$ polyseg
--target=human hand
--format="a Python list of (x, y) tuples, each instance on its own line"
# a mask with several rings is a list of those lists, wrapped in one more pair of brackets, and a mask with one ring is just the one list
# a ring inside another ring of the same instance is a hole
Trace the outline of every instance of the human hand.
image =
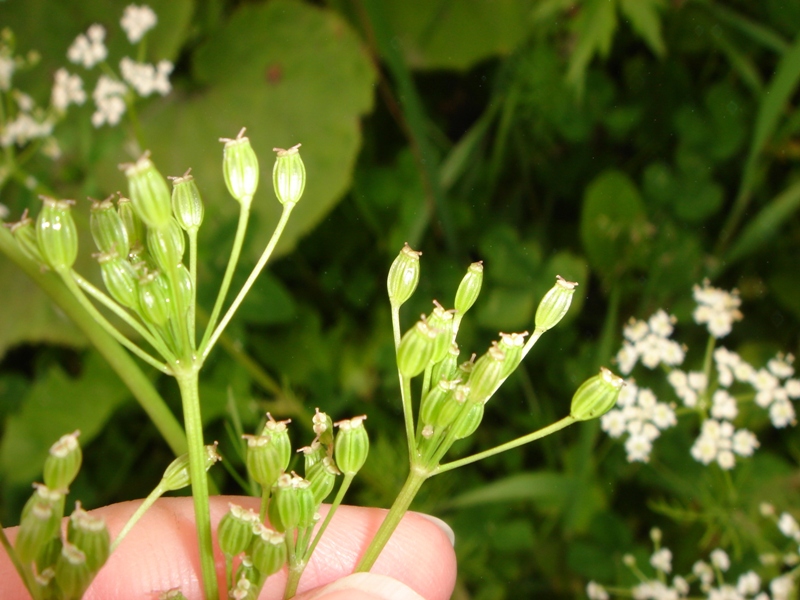
[[(297, 600), (443, 600), (450, 598), (455, 582), (456, 564), (452, 542), (443, 526), (423, 515), (410, 512), (405, 516), (370, 573), (351, 574), (387, 511), (377, 509), (341, 506), (326, 531), (300, 581)], [(155, 599), (160, 591), (178, 588), (191, 600), (203, 597), (191, 497), (161, 499), (144, 515), (109, 559), (85, 594), (84, 600), (102, 600)], [(7, 600), (28, 599), (28, 594), (5, 553), (0, 549), (0, 597)], [(104, 518), (113, 539), (139, 504), (139, 500), (104, 507), (91, 512)], [(259, 498), (231, 497), (210, 497), (213, 530), (231, 502), (258, 511)], [(285, 570), (269, 578), (260, 596), (260, 600), (281, 598), (286, 580)], [(224, 581), (224, 559), (217, 552), (216, 561), (219, 580)], [(8, 528), (6, 533), (13, 541), (17, 528)], [(323, 518), (327, 506), (322, 506)]]

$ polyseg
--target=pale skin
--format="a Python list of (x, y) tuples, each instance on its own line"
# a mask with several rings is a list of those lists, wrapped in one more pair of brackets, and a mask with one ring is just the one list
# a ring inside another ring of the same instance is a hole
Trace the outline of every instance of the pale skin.
[[(300, 582), (298, 600), (443, 600), (450, 598), (455, 583), (456, 565), (454, 550), (445, 531), (431, 521), (414, 512), (406, 515), (370, 573), (350, 574), (385, 514), (385, 510), (342, 506), (332, 520)], [(179, 587), (189, 600), (198, 600), (202, 597), (191, 498), (166, 498), (158, 501), (144, 516), (114, 553), (84, 596), (85, 600), (157, 599), (159, 592)], [(29, 597), (4, 551), (0, 548), (0, 597), (8, 600), (25, 599)], [(138, 505), (138, 500), (104, 507), (92, 512), (105, 518), (113, 538)], [(258, 511), (258, 498), (232, 497), (211, 497), (211, 517), (214, 527), (232, 502)], [(270, 578), (260, 596), (261, 600), (281, 599), (286, 577), (285, 571)], [(224, 581), (224, 561), (219, 553), (216, 562), (220, 581)], [(12, 541), (16, 535), (15, 528), (7, 528), (7, 534)]]

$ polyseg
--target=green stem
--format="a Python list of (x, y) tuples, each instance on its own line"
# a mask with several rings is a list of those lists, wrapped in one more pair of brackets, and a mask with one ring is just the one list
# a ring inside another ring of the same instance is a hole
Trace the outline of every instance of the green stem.
[(38, 589), (35, 583), (31, 580), (30, 571), (21, 563), (17, 554), (7, 537), (1, 523), (0, 525), (0, 545), (2, 545), (24, 584), (33, 598), (38, 598)]
[(319, 529), (314, 539), (303, 558), (306, 563), (310, 560), (310, 558), (337, 510), (350, 486), (356, 474), (354, 473), (345, 474), (341, 485), (333, 502), (330, 507), (325, 519)]
[(249, 215), (249, 211), (250, 201), (241, 203), (239, 219), (232, 249), (219, 291), (202, 339), (198, 347), (201, 355), (203, 355), (203, 350), (209, 346), (209, 340), (215, 328), (232, 280), (233, 275), (238, 262), (246, 231)]
[[(206, 358), (220, 336), (253, 285), (268, 261), (274, 249), (284, 230), (295, 204), (285, 204), (279, 221), (265, 250), (240, 291), (212, 334), (207, 340), (205, 345), (201, 344), (198, 352), (201, 362)], [(214, 314), (209, 324), (208, 331), (212, 328)]]
[(413, 415), (413, 409), (411, 385), (411, 380), (399, 373), (401, 392), (401, 398), (407, 441), (409, 461), (413, 464), (416, 458), (416, 452), (415, 435)]
[(115, 301), (93, 285), (74, 270), (72, 270), (71, 275), (81, 288), (113, 312), (140, 335), (163, 356), (167, 360), (171, 362), (174, 358), (168, 349), (159, 338), (155, 336), (128, 314), (128, 312)]
[(140, 348), (134, 343), (129, 340), (106, 320), (98, 310), (90, 302), (69, 272), (64, 271), (59, 273), (66, 286), (72, 293), (84, 309), (97, 323), (102, 328), (117, 341), (134, 354), (155, 368), (166, 374), (171, 374), (171, 371), (167, 365), (161, 362)]
[(192, 349), (196, 347), (196, 316), (197, 294), (197, 228), (188, 230), (190, 257), (190, 278), (192, 286), (192, 298), (189, 309), (189, 317), (188, 317)]
[(270, 488), (261, 484), (261, 498), (259, 515), (261, 520), (262, 524), (265, 520), (269, 504), (270, 494)]
[(415, 467), (411, 469), (405, 483), (372, 540), (361, 560), (356, 568), (355, 572), (366, 572), (370, 570), (411, 504), (421, 486), (431, 473), (427, 470)]
[[(284, 599), (287, 600), (294, 596), (294, 592), (290, 590), (288, 582), (292, 580), (296, 576), (299, 581), (299, 575), (295, 575), (298, 568), (297, 558), (295, 544), (295, 537), (296, 527), (285, 531), (285, 539), (287, 547), (288, 561), (289, 564), (287, 585), (284, 591)], [(301, 575), (302, 573), (302, 568), (298, 570)]]
[(431, 472), (431, 476), (440, 474), (454, 469), (520, 446), (545, 437), (570, 425), (577, 420), (570, 415), (550, 425), (531, 433), (485, 451), (447, 463), (441, 465), (437, 467)]
[(178, 456), (186, 452), (187, 444), (183, 429), (174, 415), (134, 359), (95, 320), (69, 291), (63, 282), (51, 272), (42, 272), (40, 266), (22, 254), (10, 232), (5, 228), (0, 227), (0, 251), (6, 255), (34, 281), (76, 325), (80, 329), (126, 385), (152, 421), (175, 455)]
[(205, 465), (205, 450), (200, 410), (198, 384), (198, 370), (193, 368), (185, 372), (176, 372), (176, 377), (181, 393), (185, 427), (187, 436), (189, 456), (189, 469), (192, 487), (196, 527), (203, 585), (206, 600), (216, 600), (219, 596), (219, 592), (214, 560), (210, 518), (208, 480)]
[(143, 501), (134, 513), (128, 520), (111, 545), (110, 549), (112, 554), (137, 522), (154, 503), (163, 495), (165, 491), (160, 483)]

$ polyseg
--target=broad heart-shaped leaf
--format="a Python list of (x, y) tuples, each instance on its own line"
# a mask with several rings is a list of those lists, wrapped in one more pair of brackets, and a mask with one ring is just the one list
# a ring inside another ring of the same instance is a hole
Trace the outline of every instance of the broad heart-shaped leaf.
[(118, 405), (129, 396), (128, 390), (98, 354), (92, 353), (87, 356), (82, 374), (73, 380), (60, 367), (54, 366), (35, 383), (24, 400), (20, 411), (7, 419), (0, 449), (0, 468), (4, 477), (11, 483), (22, 483), (33, 480), (41, 471), (50, 446), (61, 436), (77, 429), (81, 431), (80, 443), (84, 446), (95, 437)]
[[(260, 186), (252, 206), (253, 218), (248, 236), (260, 242), (248, 246), (260, 254), (278, 219), (281, 207), (273, 193), (271, 173), (276, 147), (286, 148), (302, 142), (301, 152), (308, 176), (304, 196), (295, 208), (279, 247), (286, 252), (299, 237), (314, 227), (335, 204), (349, 184), (360, 141), (359, 117), (372, 108), (375, 73), (356, 35), (336, 13), (291, 0), (277, 0), (266, 4), (244, 5), (196, 53), (193, 63), (195, 75), (206, 88), (190, 96), (175, 94), (166, 102), (155, 105), (143, 119), (146, 139), (158, 167), (164, 174), (177, 175), (191, 167), (209, 211), (205, 227), (220, 213), (231, 217), (238, 207), (226, 192), (222, 174), (220, 137), (234, 137), (244, 125), (261, 164)], [(107, 184), (111, 190), (120, 187), (120, 174), (108, 172)]]
[(629, 261), (646, 237), (646, 222), (644, 206), (637, 188), (626, 174), (613, 170), (606, 170), (591, 182), (585, 191), (581, 219), (581, 239), (591, 266), (602, 273), (606, 277), (613, 277), (628, 266)]
[(395, 35), (391, 43), (399, 45), (409, 66), (418, 69), (466, 69), (478, 62), (494, 55), (510, 53), (529, 31), (530, 16), (530, 2), (523, 0), (444, 0), (426, 1), (390, 0), (373, 0), (383, 10), (391, 30)]
[(66, 316), (62, 313), (47, 295), (21, 270), (5, 256), (0, 255), (0, 296), (3, 302), (3, 309), (0, 313), (0, 359), (9, 348), (19, 343), (46, 343), (81, 346), (86, 343), (85, 338)]

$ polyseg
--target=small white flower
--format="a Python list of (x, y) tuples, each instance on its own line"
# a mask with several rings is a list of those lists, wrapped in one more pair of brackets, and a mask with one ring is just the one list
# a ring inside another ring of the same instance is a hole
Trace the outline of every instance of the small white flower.
[(793, 405), (787, 400), (782, 400), (780, 401), (776, 401), (769, 407), (769, 416), (772, 423), (775, 428), (783, 428), (789, 425), (795, 425), (795, 413)]
[(712, 402), (711, 415), (716, 419), (724, 419), (731, 420), (735, 419), (738, 414), (738, 406), (735, 399), (725, 390), (719, 389), (712, 395)]
[(167, 78), (173, 67), (169, 61), (161, 61), (157, 67), (147, 63), (139, 63), (125, 56), (120, 63), (120, 69), (123, 79), (130, 84), (137, 93), (142, 97), (146, 97), (155, 92), (165, 95), (171, 91), (171, 86)]
[(666, 340), (663, 345), (662, 350), (662, 362), (670, 366), (676, 366), (682, 364), (685, 358), (685, 349), (677, 342), (670, 340)]
[(16, 68), (16, 63), (12, 56), (0, 54), (0, 91), (9, 91), (11, 87), (11, 83), (14, 72)]
[(626, 420), (621, 410), (615, 409), (610, 411), (601, 417), (601, 428), (608, 433), (609, 436), (613, 438), (619, 438), (626, 430)]
[(708, 385), (708, 379), (705, 373), (700, 371), (693, 371), (688, 374), (688, 385), (694, 390), (698, 392), (704, 392)]
[(652, 443), (650, 439), (641, 433), (636, 435), (632, 435), (626, 440), (625, 445), (627, 456), (627, 460), (630, 462), (649, 462), (649, 456), (652, 450)]
[(759, 576), (753, 571), (749, 571), (739, 576), (737, 583), (736, 588), (739, 593), (745, 595), (752, 595), (758, 593), (761, 587), (761, 581)]
[(35, 102), (32, 97), (18, 90), (14, 90), (13, 95), (18, 106), (20, 111), (25, 112), (31, 112), (35, 106)]
[(650, 557), (650, 564), (656, 569), (665, 573), (670, 573), (672, 569), (672, 552), (667, 548), (661, 548)]
[(651, 419), (655, 426), (662, 430), (664, 430), (677, 424), (677, 419), (674, 411), (667, 403), (659, 403), (653, 408)]
[(735, 465), (735, 456), (733, 452), (729, 450), (720, 450), (717, 455), (716, 460), (721, 469), (727, 470), (731, 470)]
[(740, 429), (733, 435), (732, 442), (732, 448), (735, 453), (741, 456), (751, 456), (760, 445), (755, 435), (747, 429)]
[(672, 334), (674, 330), (675, 317), (667, 314), (663, 309), (660, 309), (649, 318), (648, 323), (650, 331), (656, 335), (665, 338), (669, 338)]
[(633, 406), (636, 402), (638, 394), (638, 388), (632, 378), (626, 381), (625, 384), (620, 391), (617, 401), (617, 406), (624, 407)]
[(699, 324), (706, 324), (710, 334), (714, 337), (719, 338), (726, 336), (731, 331), (733, 323), (742, 319), (742, 314), (738, 309), (741, 303), (737, 291), (729, 292), (711, 286), (707, 279), (701, 287), (696, 285), (693, 289), (693, 295), (698, 305), (693, 314), (694, 320)]
[(8, 147), (14, 144), (22, 146), (33, 140), (47, 137), (52, 134), (53, 127), (53, 123), (49, 121), (38, 121), (33, 117), (26, 113), (19, 113), (14, 121), (8, 122), (0, 134), (0, 146), (4, 147)]
[(603, 586), (591, 580), (587, 585), (586, 591), (587, 595), (590, 600), (608, 600), (609, 596), (607, 592)]
[(696, 440), (690, 450), (692, 457), (699, 462), (705, 465), (709, 464), (715, 460), (718, 452), (717, 444), (715, 439), (702, 433)]
[(770, 581), (770, 590), (772, 593), (773, 600), (788, 600), (790, 597), (794, 589), (794, 582), (791, 576), (787, 575), (784, 575)]
[(800, 398), (800, 379), (788, 379), (784, 384), (784, 389), (786, 393), (789, 398), (796, 399)]
[(786, 356), (779, 354), (774, 358), (767, 362), (767, 368), (772, 374), (781, 379), (785, 379), (794, 376), (794, 368), (791, 366), (794, 360), (794, 356), (790, 354)]
[(800, 534), (800, 527), (797, 522), (791, 514), (785, 512), (781, 514), (778, 523), (778, 527), (783, 534), (787, 537), (794, 539)]
[(10, 212), (7, 206), (1, 203), (0, 204), (0, 220), (4, 220), (5, 219), (9, 216)]
[(730, 560), (727, 554), (724, 550), (720, 549), (716, 549), (711, 552), (710, 557), (711, 562), (713, 566), (719, 569), (720, 571), (725, 572), (730, 568)]
[(68, 50), (67, 56), (70, 61), (76, 64), (82, 64), (85, 68), (90, 69), (98, 63), (104, 60), (107, 56), (107, 49), (104, 44), (105, 30), (100, 24), (94, 24), (88, 29), (87, 34), (80, 34), (74, 41)]
[(123, 15), (120, 22), (122, 28), (125, 32), (131, 44), (138, 43), (148, 31), (154, 27), (157, 23), (157, 17), (153, 10), (147, 5), (139, 6), (132, 4), (125, 8)]
[(690, 588), (689, 584), (684, 577), (680, 576), (675, 576), (673, 579), (673, 588), (677, 591), (680, 596), (684, 596), (688, 595)]
[(692, 568), (692, 573), (700, 580), (702, 587), (708, 587), (714, 581), (714, 574), (713, 570), (709, 564), (703, 561), (696, 561)]
[(771, 504), (766, 502), (762, 502), (759, 506), (759, 511), (762, 516), (767, 517), (772, 517), (775, 513), (775, 507)]
[(623, 330), (623, 336), (631, 342), (637, 342), (644, 338), (650, 331), (646, 322), (631, 318)]
[(75, 74), (70, 75), (66, 69), (61, 68), (55, 72), (55, 82), (52, 90), (51, 99), (51, 104), (59, 111), (65, 111), (70, 104), (82, 105), (86, 99), (86, 94), (83, 88), (83, 83), (80, 77)]
[(615, 358), (619, 371), (624, 375), (628, 375), (635, 366), (639, 358), (639, 354), (634, 345), (630, 343), (625, 342), (617, 354)]

